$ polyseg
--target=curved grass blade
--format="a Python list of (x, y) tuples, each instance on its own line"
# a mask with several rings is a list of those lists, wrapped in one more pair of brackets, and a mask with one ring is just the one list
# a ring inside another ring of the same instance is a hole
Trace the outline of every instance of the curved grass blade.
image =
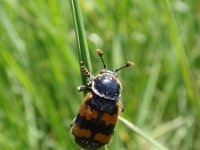
[[(71, 10), (73, 17), (75, 28), (76, 37), (77, 41), (78, 49), (79, 62), (82, 61), (83, 61), (85, 66), (92, 72), (92, 68), (91, 61), (88, 48), (87, 42), (85, 34), (84, 23), (83, 24), (82, 14), (81, 12), (79, 0), (70, 0)], [(84, 85), (86, 82), (85, 76), (84, 78), (82, 75), (82, 81)]]

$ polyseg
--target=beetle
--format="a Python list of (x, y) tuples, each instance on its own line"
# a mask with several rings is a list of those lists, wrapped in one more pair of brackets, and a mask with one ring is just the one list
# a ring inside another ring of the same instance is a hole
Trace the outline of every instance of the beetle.
[(81, 106), (78, 114), (74, 120), (71, 124), (71, 131), (74, 136), (76, 143), (81, 147), (85, 149), (92, 150), (97, 149), (109, 143), (110, 140), (114, 132), (114, 128), (117, 121), (119, 112), (123, 111), (123, 107), (119, 99), (121, 95), (122, 87), (116, 72), (126, 67), (130, 67), (134, 65), (130, 60), (123, 66), (119, 68), (114, 71), (108, 70), (103, 58), (103, 51), (99, 49), (95, 52), (99, 55), (104, 67), (97, 76), (92, 76), (88, 69), (84, 66), (81, 60), (80, 65), (81, 74), (85, 77), (87, 82), (86, 85), (79, 86), (77, 89), (79, 92), (84, 91), (88, 91), (84, 98), (83, 102)]

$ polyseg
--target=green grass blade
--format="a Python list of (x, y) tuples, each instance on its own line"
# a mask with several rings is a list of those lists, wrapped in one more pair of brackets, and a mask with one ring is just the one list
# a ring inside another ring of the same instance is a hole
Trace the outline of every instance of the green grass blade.
[(83, 61), (86, 67), (92, 72), (92, 68), (91, 63), (89, 52), (86, 38), (85, 33), (84, 25), (82, 16), (80, 6), (79, 0), (70, 0), (71, 9), (71, 13), (72, 11), (74, 21), (75, 29), (76, 36), (78, 48), (79, 60), (79, 61)]
[(150, 136), (145, 133), (140, 129), (136, 126), (127, 120), (122, 117), (119, 116), (119, 120), (122, 122), (128, 127), (139, 135), (145, 139), (149, 142), (155, 147), (159, 150), (169, 150), (166, 148), (156, 141)]
[(199, 116), (200, 114), (200, 102), (198, 101), (198, 97), (197, 92), (195, 88), (195, 85), (192, 73), (191, 68), (189, 65), (187, 56), (186, 55), (184, 47), (180, 36), (179, 35), (178, 29), (174, 15), (170, 6), (171, 5), (169, 1), (167, 0), (163, 0), (165, 1), (159, 1), (162, 9), (163, 10), (163, 14), (166, 21), (166, 26), (167, 24), (168, 29), (171, 39), (171, 41), (173, 45), (173, 49), (175, 52), (183, 77), (185, 84), (187, 88), (187, 92), (189, 97), (189, 99), (192, 105), (196, 107), (198, 111)]

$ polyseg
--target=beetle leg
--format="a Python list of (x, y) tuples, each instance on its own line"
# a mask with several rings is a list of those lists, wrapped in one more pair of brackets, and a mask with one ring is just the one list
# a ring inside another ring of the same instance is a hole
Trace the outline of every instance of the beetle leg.
[(80, 86), (77, 87), (78, 92), (80, 92), (88, 90), (88, 87), (84, 85)]
[(75, 117), (70, 124), (71, 128), (72, 127), (76, 119), (76, 117)]
[(122, 102), (120, 101), (118, 101), (118, 107), (120, 112), (124, 112), (124, 107)]
[(81, 75), (86, 77), (88, 80), (91, 76), (91, 75), (88, 69), (84, 64), (83, 61), (80, 61), (80, 67)]

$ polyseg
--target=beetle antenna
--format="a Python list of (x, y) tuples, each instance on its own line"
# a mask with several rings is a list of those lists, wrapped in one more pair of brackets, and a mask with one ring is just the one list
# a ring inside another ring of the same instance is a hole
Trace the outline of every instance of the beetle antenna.
[(122, 69), (126, 67), (130, 67), (134, 66), (134, 63), (130, 61), (126, 61), (128, 62), (123, 66), (119, 68), (114, 71), (115, 73)]
[(97, 49), (96, 52), (100, 57), (103, 64), (104, 69), (107, 68), (107, 67), (104, 61), (103, 56), (103, 51), (99, 49)]

